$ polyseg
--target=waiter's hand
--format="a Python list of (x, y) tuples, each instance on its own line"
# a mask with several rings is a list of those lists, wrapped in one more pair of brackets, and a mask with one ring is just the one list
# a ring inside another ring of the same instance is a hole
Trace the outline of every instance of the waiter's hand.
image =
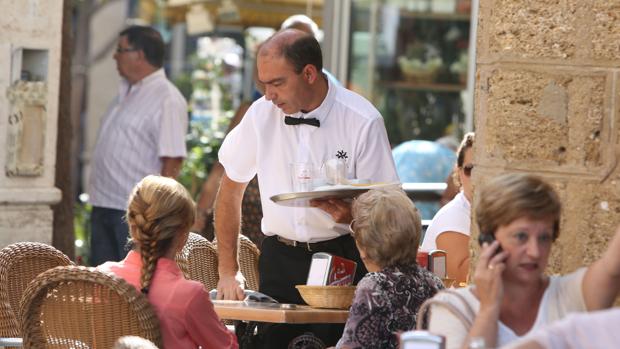
[(241, 273), (242, 272), (237, 272), (237, 274), (228, 276), (220, 276), (217, 286), (217, 300), (244, 300), (245, 296), (244, 295), (245, 279)]
[(341, 223), (348, 224), (352, 221), (351, 208), (351, 202), (340, 199), (314, 199), (310, 201), (311, 206), (321, 209), (331, 215), (333, 219), (337, 223)]

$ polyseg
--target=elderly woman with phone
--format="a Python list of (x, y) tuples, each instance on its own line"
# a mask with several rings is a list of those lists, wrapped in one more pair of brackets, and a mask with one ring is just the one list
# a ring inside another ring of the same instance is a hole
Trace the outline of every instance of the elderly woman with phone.
[(449, 293), (438, 294), (433, 300), (428, 329), (434, 333), (444, 335), (447, 341), (447, 348), (467, 348), (471, 338), (483, 338), (487, 347), (493, 348), (505, 345), (535, 330), (564, 317), (570, 313), (603, 309), (611, 306), (620, 289), (620, 229), (616, 233), (603, 256), (591, 265), (562, 276), (547, 276), (545, 272), (553, 242), (558, 238), (561, 206), (558, 195), (550, 185), (538, 177), (526, 174), (506, 174), (494, 179), (481, 189), (476, 210), (476, 218), (482, 238), (493, 242), (484, 242), (474, 273), (474, 285)]
[(338, 343), (336, 348), (398, 348), (398, 333), (415, 328), (418, 309), (425, 300), (431, 298), (439, 290), (444, 288), (442, 281), (432, 273), (417, 264), (416, 259), (421, 231), (421, 219), (415, 206), (401, 189), (386, 189), (382, 190), (371, 190), (359, 196), (352, 204), (353, 219), (350, 228), (362, 260), (369, 273), (359, 281), (342, 337)]

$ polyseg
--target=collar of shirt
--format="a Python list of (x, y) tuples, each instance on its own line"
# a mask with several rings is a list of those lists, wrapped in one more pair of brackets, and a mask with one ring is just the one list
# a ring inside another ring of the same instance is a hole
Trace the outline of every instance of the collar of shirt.
[[(157, 262), (157, 266), (156, 267), (157, 271), (164, 271), (176, 275), (181, 275), (181, 272), (176, 263), (176, 262), (168, 258), (160, 257)], [(136, 266), (140, 268), (142, 267), (142, 262), (141, 255), (137, 251), (131, 250), (129, 252), (124, 260), (124, 263)]]
[[(299, 118), (315, 118), (320, 121), (322, 127), (324, 125), (335, 102), (335, 98), (336, 90), (329, 79), (326, 79), (328, 83), (328, 91), (326, 96), (321, 104), (315, 109), (307, 113), (299, 112), (295, 113), (291, 116)], [(320, 129), (311, 125), (310, 129), (314, 131)]]
[(143, 86), (145, 86), (152, 82), (161, 78), (166, 78), (165, 72), (163, 68), (160, 68), (152, 73), (143, 78), (143, 79), (132, 85), (125, 78), (121, 79), (121, 83), (119, 87), (119, 91), (118, 95), (120, 100), (122, 100), (131, 93), (131, 94), (135, 93)]

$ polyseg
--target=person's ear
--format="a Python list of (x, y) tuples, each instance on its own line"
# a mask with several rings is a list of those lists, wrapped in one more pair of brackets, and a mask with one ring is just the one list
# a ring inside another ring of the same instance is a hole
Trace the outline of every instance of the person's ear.
[(311, 84), (315, 82), (318, 76), (318, 74), (317, 70), (315, 66), (310, 64), (308, 64), (303, 68), (302, 73), (304, 78), (307, 82)]
[(147, 62), (149, 62), (146, 59), (145, 55), (143, 50), (137, 50), (136, 52), (140, 61)]

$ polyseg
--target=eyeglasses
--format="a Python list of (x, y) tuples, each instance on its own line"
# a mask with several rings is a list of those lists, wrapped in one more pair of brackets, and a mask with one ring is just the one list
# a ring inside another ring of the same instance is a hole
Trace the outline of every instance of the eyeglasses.
[(116, 53), (119, 54), (125, 53), (128, 52), (136, 51), (139, 49), (130, 47), (129, 48), (125, 48), (117, 47), (116, 49)]
[(471, 173), (474, 167), (474, 165), (472, 164), (468, 164), (463, 167), (463, 171), (466, 177), (467, 175), (467, 177), (471, 176)]
[(355, 238), (355, 233), (354, 229), (355, 219), (353, 219), (349, 225), (349, 230), (352, 237)]

